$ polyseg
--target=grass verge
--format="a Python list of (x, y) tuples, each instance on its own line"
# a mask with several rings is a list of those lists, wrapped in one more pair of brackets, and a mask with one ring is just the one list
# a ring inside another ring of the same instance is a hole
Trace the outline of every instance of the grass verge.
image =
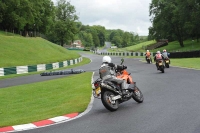
[[(89, 63), (92, 61), (90, 59), (83, 57), (83, 61), (79, 62), (81, 63), (76, 64), (61, 68), (57, 69), (46, 70), (46, 72), (53, 71), (62, 70), (71, 68), (84, 65)], [(32, 72), (24, 74), (11, 74), (13, 75), (0, 76), (0, 80), (3, 79), (5, 79), (17, 77), (29, 75), (38, 74), (43, 72), (45, 71), (42, 71), (38, 72)]]
[(24, 124), (45, 119), (70, 113), (77, 112), (83, 112), (87, 107), (90, 101), (91, 95), (91, 82), (92, 72), (87, 72), (83, 73), (61, 78), (42, 82), (10, 87), (0, 89), (0, 104), (1, 102), (0, 111), (0, 127), (8, 126), (11, 125)]
[(169, 65), (173, 66), (186, 67), (187, 68), (200, 69), (200, 58), (183, 58), (179, 59), (169, 59), (171, 60), (171, 64)]

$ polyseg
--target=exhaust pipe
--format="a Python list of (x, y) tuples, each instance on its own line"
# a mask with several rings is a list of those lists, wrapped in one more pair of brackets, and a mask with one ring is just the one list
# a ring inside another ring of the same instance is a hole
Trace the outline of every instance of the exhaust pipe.
[(108, 89), (117, 93), (118, 93), (120, 92), (116, 91), (116, 89), (112, 88), (112, 87), (104, 83), (101, 83), (101, 86)]
[(115, 92), (119, 94), (120, 95), (117, 95), (113, 97), (112, 98), (113, 102), (114, 101), (118, 99), (122, 98), (118, 91), (115, 90), (115, 89), (108, 85), (104, 83), (101, 83), (101, 86)]

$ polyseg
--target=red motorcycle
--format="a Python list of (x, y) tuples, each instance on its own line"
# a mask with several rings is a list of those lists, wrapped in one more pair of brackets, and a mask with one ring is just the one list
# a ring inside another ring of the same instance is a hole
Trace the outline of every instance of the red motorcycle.
[[(143, 95), (139, 88), (136, 86), (136, 82), (133, 82), (132, 77), (131, 78), (130, 73), (127, 72), (126, 67), (125, 69), (115, 70), (117, 75), (115, 76), (118, 78), (125, 79), (127, 82), (128, 88), (126, 89), (126, 93), (124, 96), (121, 91), (120, 85), (113, 82), (108, 81), (104, 81), (100, 78), (93, 82), (93, 96), (96, 98), (102, 99), (101, 100), (106, 109), (110, 110), (111, 111), (115, 111), (119, 108), (119, 104), (120, 104), (131, 99), (132, 97), (136, 102), (141, 103), (142, 103), (144, 99)], [(121, 66), (124, 61), (124, 59), (120, 60), (122, 61)]]

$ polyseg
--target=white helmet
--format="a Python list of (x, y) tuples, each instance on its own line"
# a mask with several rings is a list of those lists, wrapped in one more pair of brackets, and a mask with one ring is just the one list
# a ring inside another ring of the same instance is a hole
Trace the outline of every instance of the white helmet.
[(160, 51), (157, 51), (157, 54), (160, 54)]
[(149, 52), (149, 50), (146, 51)]
[(102, 62), (104, 62), (111, 63), (111, 59), (110, 56), (104, 56), (102, 60)]
[(166, 49), (164, 49), (163, 52), (166, 52)]

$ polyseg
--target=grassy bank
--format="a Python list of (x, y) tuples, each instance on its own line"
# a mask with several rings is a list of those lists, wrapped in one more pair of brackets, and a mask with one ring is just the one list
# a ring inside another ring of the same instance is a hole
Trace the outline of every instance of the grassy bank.
[(0, 111), (0, 127), (19, 124), (23, 124), (41, 120), (74, 112), (83, 112), (87, 107), (90, 101), (91, 93), (91, 82), (92, 72), (87, 72), (78, 74), (58, 79), (41, 82), (11, 87), (0, 89), (0, 104), (1, 102)]
[(123, 48), (111, 49), (107, 50), (110, 52), (117, 52), (128, 51), (139, 52), (143, 52), (146, 46), (156, 43), (156, 41), (154, 40), (150, 40), (152, 41), (148, 41), (144, 42), (131, 46)]
[(178, 52), (185, 51), (189, 51), (200, 50), (200, 42), (195, 41), (197, 40), (193, 41), (190, 39), (189, 40), (185, 40), (184, 43), (184, 47), (181, 47), (178, 41), (168, 42), (170, 43), (166, 46), (159, 48), (158, 48), (152, 51), (155, 51), (153, 52), (159, 51), (157, 50), (163, 51), (163, 49), (165, 49), (169, 52), (175, 52), (180, 51)]
[(52, 43), (44, 39), (38, 37), (36, 38), (32, 37), (27, 37), (15, 36), (0, 34), (0, 48), (1, 46), (0, 53), (0, 58), (1, 56), (0, 64), (0, 68), (3, 67), (21, 66), (26, 65), (46, 64), (56, 62), (73, 59), (80, 57), (80, 55), (76, 52), (68, 50), (58, 45)]
[[(173, 52), (180, 51), (178, 52), (185, 51), (189, 51), (200, 50), (200, 42), (198, 42), (195, 40), (189, 39), (184, 41), (184, 47), (181, 47), (178, 41), (169, 42), (168, 45), (163, 47), (152, 50), (149, 51), (154, 52), (155, 52), (159, 50), (159, 51), (163, 51), (163, 49), (167, 49), (168, 52)], [(148, 41), (141, 43), (131, 46), (123, 48), (111, 49), (109, 49), (109, 52), (120, 52), (127, 51), (142, 52), (146, 52), (145, 47), (146, 49), (146, 46), (156, 43), (156, 41), (154, 40), (150, 41)]]

